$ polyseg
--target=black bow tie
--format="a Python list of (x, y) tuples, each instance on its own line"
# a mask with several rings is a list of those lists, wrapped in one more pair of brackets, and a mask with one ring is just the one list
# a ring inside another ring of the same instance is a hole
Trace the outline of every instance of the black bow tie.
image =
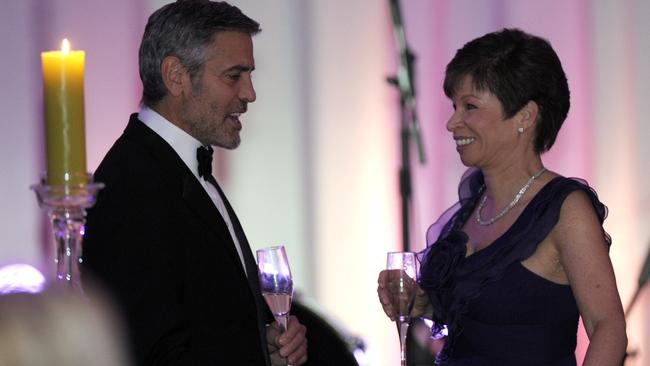
[(213, 178), (212, 175), (212, 158), (213, 150), (211, 146), (202, 146), (197, 149), (197, 153), (198, 167), (199, 176), (208, 181)]

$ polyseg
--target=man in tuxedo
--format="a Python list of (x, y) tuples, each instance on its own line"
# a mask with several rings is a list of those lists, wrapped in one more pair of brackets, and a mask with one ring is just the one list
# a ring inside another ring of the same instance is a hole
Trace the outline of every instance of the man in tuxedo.
[(142, 109), (132, 116), (124, 132), (107, 154), (95, 173), (95, 180), (106, 184), (87, 218), (83, 265), (84, 279), (96, 280), (105, 286), (125, 316), (133, 353), (139, 365), (297, 365), (305, 363), (307, 358), (306, 328), (292, 316), (287, 330), (281, 334), (261, 296), (254, 257), (236, 215), (211, 173), (211, 145), (232, 150), (240, 144), (241, 116), (256, 98), (251, 78), (254, 65), (252, 36), (260, 31), (259, 24), (228, 3), (203, 0), (180, 0), (161, 8), (151, 15), (146, 26), (139, 52), (140, 73), (143, 84)]

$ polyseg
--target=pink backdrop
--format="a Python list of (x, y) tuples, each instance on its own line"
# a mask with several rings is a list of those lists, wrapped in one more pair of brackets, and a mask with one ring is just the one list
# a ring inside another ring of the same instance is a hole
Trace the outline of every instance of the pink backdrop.
[[(255, 80), (259, 98), (245, 118), (243, 144), (237, 151), (220, 154), (219, 172), (255, 248), (282, 241), (287, 246), (301, 292), (313, 299), (345, 328), (367, 340), (369, 365), (388, 365), (397, 362), (395, 327), (384, 318), (375, 297), (376, 273), (385, 265), (385, 252), (399, 248), (400, 224), (397, 172), (399, 159), (396, 94), (383, 80), (395, 71), (395, 55), (387, 2), (367, 0), (288, 1), (265, 2), (241, 0), (234, 3), (262, 23), (263, 31), (255, 40), (257, 67)], [(455, 198), (456, 184), (463, 170), (444, 125), (451, 110), (441, 90), (444, 67), (457, 49), (474, 37), (504, 27), (518, 27), (549, 39), (557, 51), (567, 72), (572, 93), (572, 108), (554, 149), (543, 157), (550, 169), (589, 180), (611, 211), (605, 226), (615, 240), (611, 252), (624, 305), (630, 299), (648, 249), (650, 190), (650, 170), (644, 158), (650, 154), (648, 125), (642, 118), (650, 114), (650, 104), (642, 102), (650, 92), (650, 3), (639, 0), (605, 1), (465, 0), (403, 0), (407, 37), (416, 57), (418, 106), (428, 161), (425, 166), (413, 162), (414, 188), (412, 247), (422, 248), (426, 228)], [(5, 48), (0, 63), (2, 67), (0, 169), (6, 176), (1, 181), (0, 264), (28, 262), (48, 272), (50, 265), (47, 224), (28, 186), (36, 182), (44, 164), (39, 52), (57, 48), (63, 36), (70, 38), (74, 48), (86, 50), (86, 117), (89, 172), (93, 170), (125, 125), (128, 115), (137, 109), (140, 91), (137, 67), (137, 49), (147, 15), (165, 1), (27, 0), (6, 2), (0, 16), (0, 37)], [(641, 352), (629, 365), (650, 364), (646, 290), (628, 321), (630, 347)], [(577, 354), (585, 352), (583, 340)]]

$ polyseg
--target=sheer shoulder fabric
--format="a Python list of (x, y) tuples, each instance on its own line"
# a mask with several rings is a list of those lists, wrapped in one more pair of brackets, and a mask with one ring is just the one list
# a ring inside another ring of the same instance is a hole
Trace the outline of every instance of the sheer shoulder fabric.
[[(488, 284), (502, 278), (506, 270), (511, 264), (522, 261), (530, 256), (558, 222), (562, 204), (567, 196), (573, 191), (578, 190), (585, 192), (591, 201), (601, 225), (607, 215), (607, 207), (599, 201), (594, 190), (583, 180), (575, 178), (556, 177), (545, 185), (536, 195), (509, 229), (488, 247), (465, 258), (466, 251), (467, 236), (461, 229), (476, 205), (483, 188), (483, 176), (480, 170), (471, 167), (463, 176), (459, 185), (459, 201), (445, 212), (441, 216), (427, 231), (427, 247), (417, 255), (421, 263), (419, 284), (427, 293), (434, 309), (433, 320), (437, 326), (447, 325), (450, 335), (447, 340), (446, 351), (453, 347), (454, 339), (463, 331), (458, 325), (460, 317), (467, 311), (467, 304), (481, 294), (481, 290)], [(607, 234), (603, 229), (603, 235), (608, 245), (612, 242)]]

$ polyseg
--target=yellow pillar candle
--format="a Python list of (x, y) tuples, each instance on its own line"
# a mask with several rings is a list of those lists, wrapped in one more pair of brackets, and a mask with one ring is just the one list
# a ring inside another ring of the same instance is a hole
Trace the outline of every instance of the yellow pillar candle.
[(51, 185), (73, 185), (86, 183), (86, 164), (84, 114), (84, 51), (71, 51), (68, 39), (63, 39), (61, 51), (41, 52), (44, 90), (44, 109), (46, 140), (47, 166), (47, 183)]

